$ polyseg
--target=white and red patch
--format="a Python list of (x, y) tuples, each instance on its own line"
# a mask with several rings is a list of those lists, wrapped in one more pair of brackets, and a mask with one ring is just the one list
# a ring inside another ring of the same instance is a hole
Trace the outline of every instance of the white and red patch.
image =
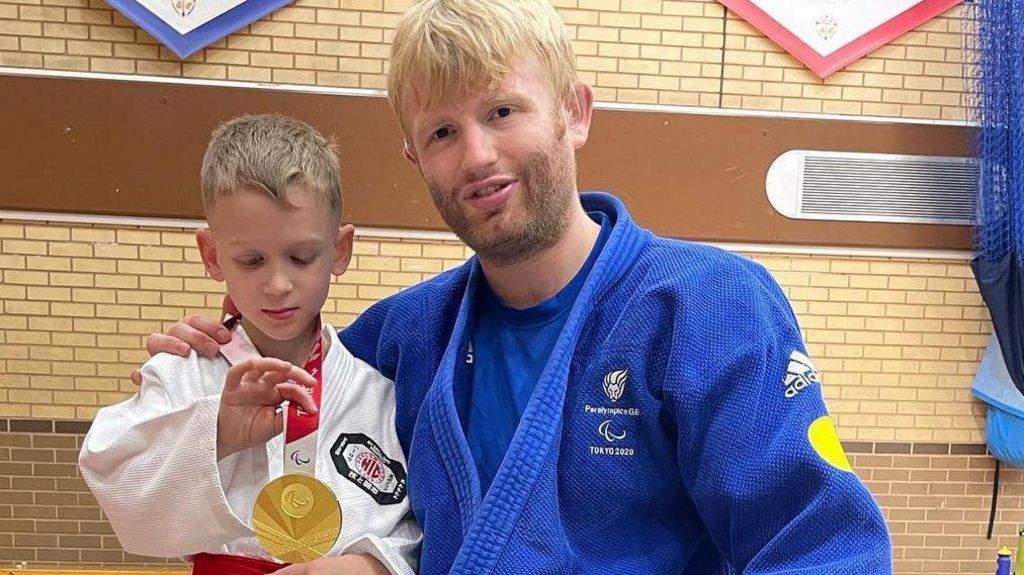
[(401, 462), (387, 456), (377, 443), (364, 434), (358, 433), (350, 434), (342, 432), (331, 448), (331, 457), (337, 471), (381, 505), (389, 505), (401, 502), (405, 499), (407, 478), (404, 466)]

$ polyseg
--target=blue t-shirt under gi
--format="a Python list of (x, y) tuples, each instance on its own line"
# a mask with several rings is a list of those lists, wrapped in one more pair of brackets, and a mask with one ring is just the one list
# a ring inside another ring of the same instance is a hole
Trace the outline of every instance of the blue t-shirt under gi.
[(484, 281), (480, 285), (479, 307), (476, 311), (476, 323), (472, 331), (470, 364), (467, 377), (471, 382), (468, 394), (468, 415), (463, 416), (463, 428), (480, 477), (481, 492), (486, 493), (503, 459), (538, 379), (545, 366), (580, 290), (606, 240), (611, 227), (604, 213), (597, 212), (589, 214), (601, 225), (601, 232), (587, 260), (573, 279), (554, 296), (532, 307), (517, 309), (506, 306)]

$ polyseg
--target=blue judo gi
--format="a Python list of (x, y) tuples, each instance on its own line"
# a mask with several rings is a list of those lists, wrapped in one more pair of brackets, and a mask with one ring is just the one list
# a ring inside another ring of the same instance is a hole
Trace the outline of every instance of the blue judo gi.
[(483, 495), (459, 416), (471, 356), (466, 343), (481, 271), (477, 259), (375, 304), (341, 335), (344, 343), (356, 355), (396, 382), (398, 433), (409, 460), (409, 496), (425, 535), (420, 568), (422, 574), (663, 574), (786, 573), (870, 575), (891, 573), (891, 542), (879, 507), (849, 467), (824, 406), (817, 372), (805, 353), (796, 319), (775, 281), (760, 265), (715, 248), (658, 237), (634, 224), (621, 201), (603, 193), (582, 194), (585, 210), (604, 212), (614, 226), (579, 294), (490, 489)]

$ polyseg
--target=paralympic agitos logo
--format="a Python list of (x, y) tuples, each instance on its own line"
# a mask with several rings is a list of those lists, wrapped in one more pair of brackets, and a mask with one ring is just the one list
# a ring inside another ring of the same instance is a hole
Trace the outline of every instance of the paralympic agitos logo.
[(289, 456), (292, 461), (297, 465), (303, 465), (308, 464), (311, 460), (307, 457), (303, 457), (301, 450), (295, 450)]

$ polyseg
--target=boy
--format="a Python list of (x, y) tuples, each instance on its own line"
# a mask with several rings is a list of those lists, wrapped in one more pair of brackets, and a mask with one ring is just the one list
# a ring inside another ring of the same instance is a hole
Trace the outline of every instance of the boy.
[[(353, 226), (341, 224), (340, 169), (331, 143), (308, 125), (280, 115), (238, 117), (215, 130), (202, 164), (202, 194), (209, 228), (197, 231), (197, 242), (206, 270), (215, 280), (226, 282), (228, 293), (241, 314), (226, 323), (239, 325), (223, 357), (156, 355), (142, 368), (145, 384), (132, 399), (100, 410), (84, 442), (80, 458), (82, 474), (108, 516), (124, 548), (131, 553), (159, 556), (192, 556), (195, 572), (272, 572), (283, 566), (268, 561), (251, 527), (258, 492), (287, 467), (315, 466), (315, 476), (329, 487), (341, 508), (342, 532), (326, 557), (317, 560), (323, 567), (343, 573), (412, 573), (421, 532), (412, 519), (405, 493), (405, 459), (396, 435), (393, 382), (350, 354), (337, 338), (337, 329), (320, 323), (320, 312), (328, 293), (331, 275), (343, 274), (352, 256)], [(315, 446), (304, 457), (293, 450), (292, 437), (281, 439), (285, 416), (275, 407), (288, 398), (313, 420), (320, 414)], [(228, 350), (242, 346), (263, 356), (239, 361)], [(322, 388), (310, 395), (318, 381), (299, 366), (322, 373)], [(283, 460), (286, 441), (292, 462)], [(301, 502), (308, 491), (291, 496)], [(312, 369), (318, 357), (323, 369)]]

